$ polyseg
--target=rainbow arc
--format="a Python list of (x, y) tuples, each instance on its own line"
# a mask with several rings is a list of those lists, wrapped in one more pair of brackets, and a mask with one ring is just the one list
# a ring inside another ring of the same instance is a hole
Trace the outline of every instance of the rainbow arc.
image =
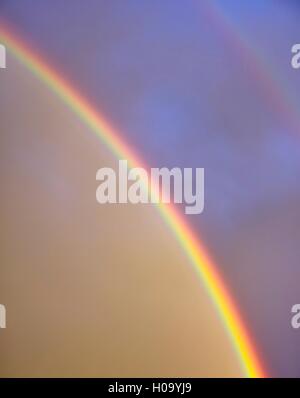
[[(215, 306), (234, 347), (246, 377), (266, 377), (266, 373), (247, 329), (236, 304), (231, 296), (219, 271), (207, 252), (202, 242), (195, 234), (187, 223), (183, 215), (171, 204), (158, 203), (156, 207), (193, 266), (195, 271), (205, 286)], [(147, 169), (139, 157), (132, 148), (128, 146), (122, 137), (105, 118), (101, 113), (97, 110), (62, 76), (36, 52), (27, 45), (8, 27), (1, 23), (0, 32), (0, 39), (10, 52), (17, 59), (25, 66), (68, 106), (86, 125), (114, 154), (118, 159), (127, 159), (130, 167), (140, 167)]]

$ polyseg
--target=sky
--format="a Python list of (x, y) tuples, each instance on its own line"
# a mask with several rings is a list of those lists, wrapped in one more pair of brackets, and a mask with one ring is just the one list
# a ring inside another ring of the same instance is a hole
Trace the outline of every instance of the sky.
[[(299, 6), (296, 1), (273, 0), (244, 2), (228, 1), (167, 0), (163, 2), (156, 0), (90, 0), (86, 1), (2, 0), (0, 4), (0, 21), (8, 21), (25, 41), (35, 48), (105, 114), (126, 140), (141, 156), (150, 167), (205, 167), (205, 209), (203, 214), (186, 218), (190, 225), (204, 241), (236, 300), (267, 367), (273, 376), (300, 376), (300, 333), (290, 327), (290, 308), (300, 300), (299, 228), (300, 128), (299, 106), (300, 86), (300, 72), (293, 70), (290, 65), (292, 45), (300, 41), (299, 24)], [(51, 145), (47, 142), (35, 152), (37, 165), (51, 157)], [(43, 170), (49, 173), (45, 178), (63, 192), (65, 185), (56, 180), (58, 172), (51, 178), (51, 167), (44, 164)], [(8, 103), (0, 91), (0, 105)], [(13, 159), (7, 155), (6, 163)], [(44, 107), (46, 121), (49, 117)], [(32, 112), (32, 119), (39, 117)]]

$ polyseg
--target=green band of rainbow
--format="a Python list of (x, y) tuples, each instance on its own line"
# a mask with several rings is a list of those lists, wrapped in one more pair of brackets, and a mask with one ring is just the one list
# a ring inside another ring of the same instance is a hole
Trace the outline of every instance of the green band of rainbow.
[[(193, 232), (177, 209), (172, 205), (160, 203), (157, 208), (191, 262), (196, 272), (206, 287), (207, 291), (216, 307), (238, 356), (247, 377), (266, 377), (266, 373), (239, 313), (237, 307), (225, 286), (223, 279), (200, 241)], [(17, 35), (13, 34), (11, 29), (1, 23), (0, 32), (0, 39), (17, 59), (52, 90), (109, 148), (118, 158), (127, 159), (131, 167), (144, 167), (139, 158), (116, 131), (94, 107), (47, 63), (23, 42)]]

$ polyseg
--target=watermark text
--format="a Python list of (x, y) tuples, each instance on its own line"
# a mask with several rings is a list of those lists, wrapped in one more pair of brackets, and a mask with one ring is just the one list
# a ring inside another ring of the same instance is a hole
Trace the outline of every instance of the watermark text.
[(292, 306), (291, 312), (293, 315), (291, 320), (291, 324), (294, 329), (299, 329), (300, 327), (300, 304), (296, 304)]
[(5, 329), (6, 327), (6, 309), (4, 305), (0, 304), (0, 329)]
[(6, 49), (4, 45), (0, 43), (0, 68), (2, 69), (6, 68)]
[(291, 51), (293, 55), (292, 54), (291, 65), (294, 69), (299, 69), (300, 67), (300, 44), (294, 44), (292, 47)]
[(204, 168), (198, 168), (194, 169), (190, 168), (181, 169), (177, 167), (170, 169), (165, 167), (161, 168), (151, 168), (149, 174), (144, 168), (128, 168), (128, 164), (127, 160), (119, 160), (119, 167), (117, 175), (113, 168), (100, 168), (96, 174), (96, 180), (101, 182), (96, 191), (96, 196), (97, 202), (101, 204), (112, 203), (127, 203), (136, 204), (140, 203), (145, 204), (149, 203), (153, 204), (164, 203), (168, 203), (185, 204), (185, 213), (190, 215), (203, 213), (204, 207)]

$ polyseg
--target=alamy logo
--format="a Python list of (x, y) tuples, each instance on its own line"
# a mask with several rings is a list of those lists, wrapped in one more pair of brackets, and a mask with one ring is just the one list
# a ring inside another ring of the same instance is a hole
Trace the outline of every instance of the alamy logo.
[(101, 168), (97, 171), (96, 180), (101, 182), (96, 191), (96, 198), (99, 204), (114, 203), (129, 203), (136, 204), (141, 203), (145, 204), (150, 203), (154, 204), (163, 203), (185, 203), (185, 214), (201, 214), (204, 208), (204, 168), (196, 168), (194, 173), (192, 168), (185, 168), (182, 170), (176, 167), (170, 170), (167, 168), (151, 168), (150, 174), (143, 168), (128, 168), (127, 160), (119, 160), (118, 179), (115, 171), (111, 168)]
[(292, 317), (291, 323), (293, 328), (295, 329), (299, 329), (300, 327), (300, 304), (296, 304), (292, 306), (291, 313), (294, 314)]
[(0, 44), (0, 68), (6, 68), (6, 49), (4, 45)]
[(300, 67), (300, 44), (294, 44), (292, 47), (291, 51), (293, 55), (291, 60), (291, 64), (294, 69), (299, 69)]
[(6, 327), (6, 309), (4, 305), (0, 304), (0, 329), (5, 329)]

